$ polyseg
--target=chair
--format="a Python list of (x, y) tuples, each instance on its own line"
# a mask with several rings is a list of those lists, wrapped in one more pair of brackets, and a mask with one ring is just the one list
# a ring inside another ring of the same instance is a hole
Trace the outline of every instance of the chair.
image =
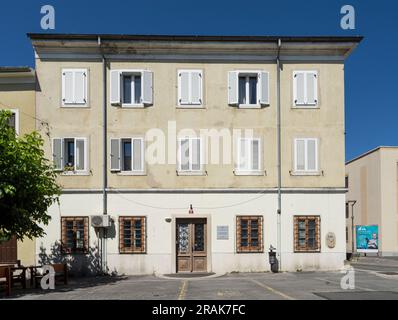
[(4, 284), (5, 286), (5, 292), (6, 296), (10, 296), (11, 294), (12, 280), (11, 275), (11, 271), (10, 266), (0, 266), (0, 284)]
[[(62, 281), (66, 286), (68, 283), (68, 268), (66, 263), (64, 264), (52, 264), (50, 265), (54, 268), (55, 276), (55, 282), (58, 280), (62, 280)], [(33, 280), (34, 278), (35, 283), (35, 287), (38, 288), (40, 280), (42, 279), (45, 274), (38, 274), (37, 269), (42, 268), (44, 267), (42, 266), (31, 267), (31, 280)]]

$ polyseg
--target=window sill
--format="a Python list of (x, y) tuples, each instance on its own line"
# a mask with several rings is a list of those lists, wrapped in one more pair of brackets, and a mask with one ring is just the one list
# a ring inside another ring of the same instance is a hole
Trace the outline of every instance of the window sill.
[(205, 109), (207, 108), (203, 105), (197, 105), (191, 104), (193, 105), (186, 104), (188, 105), (177, 105), (176, 108), (179, 109)]
[(262, 106), (259, 104), (238, 104), (238, 108), (243, 109), (260, 109)]
[[(135, 172), (131, 171), (118, 171), (120, 172), (116, 172), (117, 174), (119, 176), (145, 176), (148, 174), (144, 171)], [(115, 171), (113, 171), (114, 173), (115, 173)]]
[(178, 177), (179, 176), (205, 176), (207, 175), (207, 171), (176, 171)]
[(60, 172), (61, 177), (62, 176), (88, 176), (91, 174), (87, 172), (72, 172), (74, 171), (68, 172), (57, 171)]
[(320, 106), (318, 105), (294, 105), (293, 104), (292, 109), (320, 109)]
[(248, 171), (234, 170), (233, 172), (235, 176), (264, 176), (266, 175), (266, 171), (265, 170), (263, 171), (259, 170), (253, 171)]
[(319, 250), (295, 250), (294, 253), (321, 253), (321, 251)]
[(121, 106), (120, 104), (121, 108), (131, 109), (138, 108), (143, 108), (146, 106), (143, 104), (121, 104)]
[(324, 174), (324, 172), (322, 171), (290, 171), (290, 175), (293, 176), (323, 176)]
[(86, 104), (63, 104), (62, 103), (61, 108), (69, 109), (67, 108), (73, 109), (78, 108), (87, 109), (91, 108)]

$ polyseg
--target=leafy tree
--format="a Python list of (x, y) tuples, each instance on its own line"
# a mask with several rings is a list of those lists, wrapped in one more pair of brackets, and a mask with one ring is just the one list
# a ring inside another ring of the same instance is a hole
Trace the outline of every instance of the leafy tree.
[(45, 233), (43, 229), (40, 225), (47, 225), (50, 219), (47, 210), (51, 204), (58, 201), (61, 188), (56, 182), (56, 174), (53, 168), (53, 164), (44, 157), (43, 144), (43, 140), (37, 131), (22, 137), (17, 137), (13, 128), (9, 127), (9, 120), (11, 113), (4, 110), (0, 112), (0, 239), (8, 238), (12, 235), (21, 240), (25, 237), (31, 238), (43, 236)]

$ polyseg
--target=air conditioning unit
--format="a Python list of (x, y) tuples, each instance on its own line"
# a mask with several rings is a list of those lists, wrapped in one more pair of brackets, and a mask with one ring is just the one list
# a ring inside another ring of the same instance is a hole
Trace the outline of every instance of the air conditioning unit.
[(110, 227), (111, 223), (111, 219), (110, 216), (106, 215), (94, 215), (96, 216), (91, 216), (91, 225), (95, 228), (106, 228)]

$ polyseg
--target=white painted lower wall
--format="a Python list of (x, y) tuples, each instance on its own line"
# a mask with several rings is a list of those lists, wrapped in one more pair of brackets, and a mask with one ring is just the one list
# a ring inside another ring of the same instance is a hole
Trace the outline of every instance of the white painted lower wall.
[[(115, 226), (109, 232), (107, 243), (107, 259), (109, 270), (121, 274), (167, 274), (176, 272), (175, 231), (175, 222), (177, 217), (206, 217), (208, 228), (208, 271), (218, 273), (235, 272), (256, 272), (269, 271), (268, 252), (270, 245), (277, 246), (277, 194), (271, 192), (255, 193), (186, 193), (120, 193), (108, 193), (108, 214), (115, 220)], [(328, 192), (322, 193), (283, 193), (282, 198), (282, 252), (281, 263), (283, 271), (310, 270), (338, 270), (343, 267), (346, 254), (345, 223), (345, 194)], [(61, 239), (60, 216), (88, 216), (102, 214), (102, 195), (93, 193), (71, 193), (61, 195), (60, 206), (54, 204), (49, 210), (52, 220), (45, 228), (47, 235), (36, 241), (36, 260), (42, 259), (44, 249), (47, 256), (51, 255), (54, 244)], [(118, 216), (147, 216), (147, 254), (119, 254)], [(321, 253), (294, 253), (293, 238), (293, 215), (319, 215), (321, 219)], [(236, 253), (236, 215), (263, 215), (263, 235), (264, 253)], [(65, 259), (74, 260), (73, 270), (90, 274), (97, 255), (98, 238), (94, 228), (89, 227), (89, 242), (94, 254), (85, 256), (77, 255), (70, 257), (59, 256), (58, 252), (54, 253), (54, 260)], [(229, 240), (217, 240), (217, 225), (229, 226)], [(336, 247), (327, 248), (326, 235), (329, 231), (336, 234)], [(189, 204), (193, 206), (194, 214), (188, 215)], [(171, 222), (167, 222), (165, 218), (172, 218)]]

